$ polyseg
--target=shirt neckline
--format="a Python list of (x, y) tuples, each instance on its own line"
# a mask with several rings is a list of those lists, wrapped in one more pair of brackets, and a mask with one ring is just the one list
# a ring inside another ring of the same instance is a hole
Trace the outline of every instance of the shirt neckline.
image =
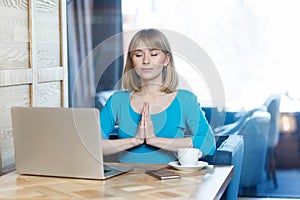
[[(165, 109), (160, 112), (152, 114), (149, 114), (152, 116), (161, 114), (167, 111), (174, 103), (177, 98), (179, 93), (181, 90), (179, 89), (178, 88), (177, 93), (171, 102)], [(129, 100), (128, 100), (129, 102), (129, 106), (130, 110), (136, 114), (141, 115), (141, 113), (136, 112), (131, 105), (130, 98), (131, 93), (127, 93), (129, 94)]]

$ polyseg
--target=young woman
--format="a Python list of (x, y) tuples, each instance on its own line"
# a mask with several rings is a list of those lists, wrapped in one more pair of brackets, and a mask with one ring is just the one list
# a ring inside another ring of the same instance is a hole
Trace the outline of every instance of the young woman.
[[(103, 149), (104, 155), (119, 153), (119, 158), (120, 162), (140, 163), (159, 163), (166, 164), (177, 159), (177, 148), (190, 147), (201, 149), (203, 156), (214, 154), (215, 148), (215, 141), (213, 133), (202, 111), (195, 95), (189, 91), (177, 89), (178, 80), (175, 68), (171, 49), (168, 41), (163, 33), (155, 29), (140, 30), (130, 42), (125, 67), (122, 78), (124, 91), (120, 91), (113, 94), (108, 100), (101, 112), (101, 124), (103, 143)], [(118, 139), (110, 140), (108, 139), (116, 124), (118, 124)]]

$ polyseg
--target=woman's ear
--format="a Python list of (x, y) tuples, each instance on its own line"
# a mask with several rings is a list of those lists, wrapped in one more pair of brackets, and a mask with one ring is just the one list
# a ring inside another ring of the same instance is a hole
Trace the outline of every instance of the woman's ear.
[(171, 57), (169, 52), (168, 54), (167, 52), (166, 57), (164, 61), (164, 66), (168, 66), (168, 65), (170, 61), (170, 57)]

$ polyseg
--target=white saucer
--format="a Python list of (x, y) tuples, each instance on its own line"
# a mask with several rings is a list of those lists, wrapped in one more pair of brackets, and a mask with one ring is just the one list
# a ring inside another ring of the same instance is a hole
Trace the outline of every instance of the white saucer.
[(208, 163), (203, 161), (198, 161), (198, 164), (195, 166), (181, 166), (178, 161), (173, 161), (168, 164), (178, 170), (185, 171), (190, 171), (188, 172), (197, 171), (203, 168), (204, 167), (208, 166)]

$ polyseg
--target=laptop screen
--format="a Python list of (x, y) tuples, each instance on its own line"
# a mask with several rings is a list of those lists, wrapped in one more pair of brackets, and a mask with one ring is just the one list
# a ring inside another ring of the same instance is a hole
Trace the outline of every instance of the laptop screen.
[(92, 108), (42, 108), (14, 107), (12, 110), (12, 117), (16, 165), (17, 171), (21, 174), (30, 174), (56, 176), (84, 178), (99, 179), (103, 179), (104, 175), (102, 149), (101, 142), (99, 110)]

